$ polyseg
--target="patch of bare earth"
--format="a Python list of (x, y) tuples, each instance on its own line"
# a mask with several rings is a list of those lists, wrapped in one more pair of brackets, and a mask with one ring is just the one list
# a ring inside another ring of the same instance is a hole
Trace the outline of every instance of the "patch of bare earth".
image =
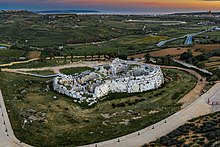
[(160, 50), (158, 51), (150, 52), (150, 55), (154, 57), (162, 57), (168, 55), (174, 56), (179, 55), (185, 52), (187, 52), (188, 48), (168, 48), (166, 49)]
[(29, 52), (29, 53), (27, 57), (29, 59), (39, 58), (41, 54), (41, 52), (39, 51), (33, 51)]

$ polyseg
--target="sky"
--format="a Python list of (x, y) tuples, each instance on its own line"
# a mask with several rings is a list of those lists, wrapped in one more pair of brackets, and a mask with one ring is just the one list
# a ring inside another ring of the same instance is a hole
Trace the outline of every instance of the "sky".
[(31, 10), (35, 11), (40, 10), (50, 10), (73, 9), (83, 9), (98, 10), (104, 12), (128, 12), (133, 13), (131, 12), (144, 13), (170, 13), (175, 12), (198, 11), (206, 11), (210, 10), (215, 11), (220, 11), (220, 0), (0, 0), (0, 9), (9, 10), (19, 9), (26, 10)]

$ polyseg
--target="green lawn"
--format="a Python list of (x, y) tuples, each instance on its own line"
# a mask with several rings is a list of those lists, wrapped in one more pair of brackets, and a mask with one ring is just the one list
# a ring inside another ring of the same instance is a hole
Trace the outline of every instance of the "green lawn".
[(54, 72), (50, 70), (46, 70), (42, 71), (30, 71), (29, 73), (43, 75), (50, 75), (54, 74)]
[(91, 70), (91, 71), (94, 69), (87, 67), (78, 67), (76, 68), (69, 68), (61, 69), (60, 72), (64, 74), (70, 75), (76, 73), (80, 73), (84, 71)]
[(17, 57), (17, 58), (23, 55), (24, 51), (18, 50), (0, 50), (0, 56), (3, 57), (7, 57), (5, 58), (10, 57)]
[[(142, 129), (163, 119), (178, 111), (181, 105), (177, 105), (178, 100), (194, 87), (196, 80), (194, 76), (182, 71), (170, 69), (163, 72), (173, 80), (168, 82), (160, 89), (143, 93), (131, 94), (110, 94), (95, 106), (91, 108), (82, 108), (77, 104), (75, 104), (71, 98), (58, 94), (52, 90), (46, 91), (45, 90), (49, 84), (45, 81), (51, 80), (3, 72), (0, 73), (0, 87), (3, 93), (3, 94), (7, 108), (10, 112), (9, 115), (16, 137), (23, 142), (39, 147), (46, 147), (51, 146), (55, 147), (62, 146), (71, 146), (82, 145), (106, 140), (121, 136)], [(31, 116), (35, 116), (43, 119), (33, 121), (26, 124), (25, 129), (21, 127), (25, 118), (26, 120)], [(52, 98), (57, 95), (57, 99)], [(152, 114), (153, 111), (156, 114)]]

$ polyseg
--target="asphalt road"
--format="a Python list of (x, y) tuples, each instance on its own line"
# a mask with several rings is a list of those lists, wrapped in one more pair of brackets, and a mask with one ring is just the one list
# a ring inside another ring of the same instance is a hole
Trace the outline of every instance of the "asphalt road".
[(172, 38), (172, 39), (159, 42), (156, 46), (159, 47), (161, 47), (167, 43), (178, 39), (186, 37), (186, 39), (184, 44), (187, 45), (191, 45), (193, 42), (193, 37), (194, 37), (200, 34), (213, 30), (220, 30), (220, 28), (215, 27), (204, 31), (203, 31), (196, 33), (186, 35), (182, 37), (174, 38)]

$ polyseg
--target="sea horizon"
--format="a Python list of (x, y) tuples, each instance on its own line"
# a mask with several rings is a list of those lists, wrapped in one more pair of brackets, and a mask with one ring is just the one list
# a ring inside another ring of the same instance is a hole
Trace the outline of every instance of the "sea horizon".
[[(0, 7), (0, 11), (12, 11), (16, 10), (27, 11), (35, 13), (44, 15), (49, 14), (70, 14), (87, 15), (165, 15), (179, 13), (193, 13), (204, 12), (208, 12), (203, 10), (199, 11), (178, 11), (162, 12), (146, 11), (133, 11), (135, 10), (127, 11), (113, 11), (93, 9), (55, 9), (37, 10), (19, 9), (1, 9)], [(212, 11), (215, 12), (220, 12), (218, 11)]]

